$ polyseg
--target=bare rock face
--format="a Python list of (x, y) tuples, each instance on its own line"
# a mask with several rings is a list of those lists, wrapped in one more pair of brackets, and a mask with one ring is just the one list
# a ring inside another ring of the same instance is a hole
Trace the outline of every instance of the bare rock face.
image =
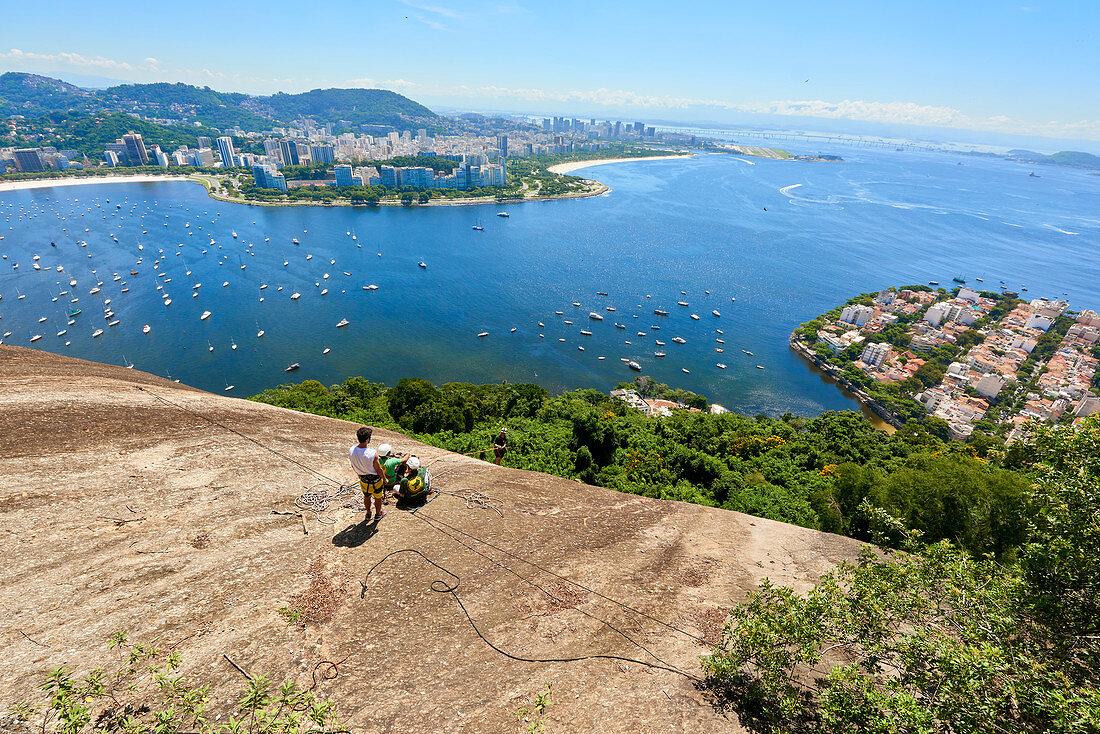
[[(134, 640), (174, 644), (184, 659), (183, 674), (212, 684), (211, 718), (228, 715), (244, 680), (223, 653), (249, 671), (308, 686), (316, 663), (344, 659), (337, 676), (318, 685), (354, 731), (513, 731), (516, 711), (552, 682), (554, 704), (546, 713), (548, 730), (579, 732), (742, 731), (735, 718), (716, 710), (690, 676), (700, 676), (698, 660), (720, 633), (724, 614), (763, 578), (804, 589), (860, 546), (849, 539), (726, 511), (643, 498), (449, 454), (387, 431), (376, 431), (373, 440), (427, 456), (440, 495), (415, 514), (392, 507), (379, 523), (362, 525), (361, 498), (347, 461), (356, 425), (195, 390), (140, 372), (3, 345), (0, 349), (0, 549), (0, 705), (26, 699), (51, 667), (65, 663), (81, 674), (103, 663), (108, 635), (126, 629)], [(534, 659), (615, 656), (570, 662), (529, 662), (507, 658), (478, 637), (471, 619), (485, 639), (512, 656)], [(501, 513), (464, 499), (462, 490), (475, 490), (496, 500)], [(319, 512), (297, 509), (294, 499), (307, 492)]]

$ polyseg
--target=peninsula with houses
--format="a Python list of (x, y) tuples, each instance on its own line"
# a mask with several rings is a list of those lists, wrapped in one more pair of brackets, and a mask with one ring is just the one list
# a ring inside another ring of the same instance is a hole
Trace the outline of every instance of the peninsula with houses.
[(1100, 316), (1093, 310), (1072, 311), (1067, 301), (1041, 298), (1026, 301), (1013, 291), (990, 292), (961, 285), (950, 290), (921, 285), (913, 285), (860, 295), (794, 330), (789, 341), (793, 349), (829, 375), (881, 418), (898, 428), (915, 419), (943, 438), (967, 440), (996, 435), (1008, 442), (1015, 440), (1028, 421), (1072, 423), (1100, 410)]

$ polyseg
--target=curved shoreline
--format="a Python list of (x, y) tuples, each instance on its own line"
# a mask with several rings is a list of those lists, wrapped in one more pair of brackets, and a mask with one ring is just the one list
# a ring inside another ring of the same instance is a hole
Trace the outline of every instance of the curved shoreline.
[(195, 183), (203, 186), (211, 198), (221, 202), (257, 206), (373, 207), (396, 207), (413, 208), (429, 206), (463, 206), (492, 204), (502, 205), (575, 199), (599, 196), (611, 191), (610, 187), (595, 181), (586, 191), (550, 196), (535, 196), (511, 199), (500, 199), (492, 197), (429, 200), (425, 203), (404, 204), (398, 200), (382, 200), (374, 204), (361, 204), (343, 200), (329, 202), (313, 201), (263, 201), (229, 197), (212, 191), (217, 180), (207, 175), (197, 174), (183, 176), (173, 175), (133, 174), (135, 175), (65, 177), (4, 181), (0, 180), (0, 193), (11, 191), (26, 190), (64, 186), (122, 183), (183, 182)]
[(687, 158), (695, 157), (693, 154), (685, 154), (681, 155), (653, 156), (641, 156), (625, 158), (605, 159), (598, 159), (582, 161), (565, 162), (548, 167), (546, 170), (551, 173), (560, 174), (568, 174), (573, 171), (589, 167), (624, 162), (665, 160)]
[(835, 383), (842, 393), (855, 399), (865, 411), (865, 415), (875, 425), (875, 420), (870, 418), (866, 413), (874, 415), (881, 424), (875, 427), (888, 433), (892, 433), (905, 425), (904, 421), (876, 401), (858, 385), (851, 382), (841, 375), (838, 370), (832, 367), (815, 354), (792, 333), (789, 338), (789, 347), (808, 362), (821, 376), (826, 376)]

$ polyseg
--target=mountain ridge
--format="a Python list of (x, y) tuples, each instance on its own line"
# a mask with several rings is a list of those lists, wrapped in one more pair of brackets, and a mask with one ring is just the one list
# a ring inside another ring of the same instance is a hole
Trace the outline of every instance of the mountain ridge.
[(236, 125), (247, 131), (256, 131), (309, 118), (319, 123), (342, 120), (354, 125), (387, 125), (393, 127), (431, 124), (439, 118), (430, 109), (398, 93), (381, 89), (316, 89), (298, 94), (277, 93), (266, 97), (235, 92), (224, 92), (182, 83), (123, 84), (100, 89), (84, 89), (55, 78), (21, 72), (0, 73), (0, 115), (42, 116), (52, 112), (78, 111), (96, 113), (116, 111), (222, 129)]

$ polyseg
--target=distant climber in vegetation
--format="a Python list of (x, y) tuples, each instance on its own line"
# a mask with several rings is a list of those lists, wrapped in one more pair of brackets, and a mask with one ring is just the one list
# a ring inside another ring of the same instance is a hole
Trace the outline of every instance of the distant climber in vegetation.
[(365, 522), (370, 522), (372, 518), (371, 502), (373, 498), (374, 509), (377, 520), (387, 515), (382, 506), (385, 484), (383, 468), (379, 462), (376, 450), (368, 446), (373, 432), (370, 427), (362, 426), (357, 431), (358, 445), (352, 447), (349, 451), (349, 458), (353, 469), (359, 477), (361, 488), (364, 494), (364, 502), (366, 510)]
[(421, 466), (419, 458), (415, 456), (409, 456), (403, 461), (404, 465), (398, 491), (395, 495), (398, 509), (418, 507), (426, 502), (430, 488), (430, 477), (426, 468)]
[(493, 445), (495, 454), (495, 463), (500, 466), (507, 451), (507, 428), (503, 427), (500, 432), (493, 441)]

